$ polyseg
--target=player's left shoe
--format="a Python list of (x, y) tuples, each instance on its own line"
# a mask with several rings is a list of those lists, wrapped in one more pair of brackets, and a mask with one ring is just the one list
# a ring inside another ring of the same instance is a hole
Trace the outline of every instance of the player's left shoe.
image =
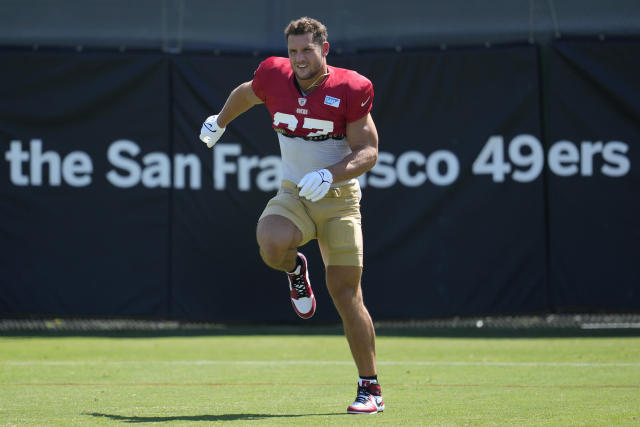
[(309, 319), (314, 315), (316, 308), (316, 301), (310, 283), (307, 265), (307, 261), (303, 254), (298, 252), (298, 256), (299, 262), (295, 270), (291, 273), (287, 273), (289, 284), (291, 302), (295, 312), (303, 319)]
[(373, 414), (384, 411), (385, 407), (381, 392), (381, 388), (379, 384), (371, 384), (365, 381), (363, 384), (358, 386), (357, 396), (353, 404), (350, 405), (347, 409), (347, 413), (352, 414)]

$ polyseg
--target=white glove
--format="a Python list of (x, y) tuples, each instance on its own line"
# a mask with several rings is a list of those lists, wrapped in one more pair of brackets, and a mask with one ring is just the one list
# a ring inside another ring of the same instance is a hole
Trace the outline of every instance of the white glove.
[(300, 197), (304, 197), (312, 202), (316, 202), (325, 196), (330, 188), (330, 186), (333, 181), (333, 177), (330, 171), (326, 169), (322, 169), (308, 173), (303, 177), (297, 185), (300, 189), (299, 194)]
[(226, 129), (218, 126), (217, 119), (218, 115), (214, 115), (207, 118), (202, 126), (200, 136), (200, 140), (206, 144), (208, 148), (212, 148), (215, 145)]

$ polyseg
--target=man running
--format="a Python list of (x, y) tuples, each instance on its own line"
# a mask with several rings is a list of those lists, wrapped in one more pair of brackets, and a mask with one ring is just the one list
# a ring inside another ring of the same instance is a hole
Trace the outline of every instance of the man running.
[(342, 321), (346, 337), (359, 374), (357, 398), (347, 409), (348, 413), (377, 413), (385, 409), (377, 377), (374, 325), (363, 301), (361, 286), (363, 254), (360, 207), (361, 193), (357, 177), (375, 166), (378, 153), (378, 134), (370, 114), (374, 94), (371, 82), (354, 71), (330, 66), (326, 62), (329, 51), (326, 27), (317, 20), (304, 17), (290, 23), (285, 30), (289, 58), (270, 57), (260, 64), (252, 80), (241, 84), (231, 92), (220, 113), (206, 119), (199, 138), (212, 148), (232, 120), (255, 105), (264, 103), (272, 116), (274, 130), (278, 133), (282, 162), (283, 181), (279, 193), (269, 201), (260, 218), (257, 227), (257, 239), (262, 259), (268, 266), (287, 273), (291, 302), (296, 313), (303, 319), (311, 318), (316, 311), (316, 302), (310, 283), (307, 259), (297, 249), (313, 239), (317, 239), (326, 269), (326, 285)]

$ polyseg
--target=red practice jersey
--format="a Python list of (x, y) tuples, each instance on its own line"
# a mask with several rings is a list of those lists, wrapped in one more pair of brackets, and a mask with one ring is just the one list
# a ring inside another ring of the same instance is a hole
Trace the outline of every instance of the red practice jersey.
[(270, 57), (262, 62), (256, 71), (252, 83), (253, 91), (265, 104), (273, 119), (273, 127), (276, 131), (292, 136), (313, 139), (325, 139), (329, 137), (343, 138), (346, 134), (346, 124), (361, 119), (371, 111), (374, 93), (372, 84), (368, 79), (354, 71), (336, 67), (328, 66), (329, 76), (316, 88), (306, 96), (301, 93), (295, 81), (295, 77), (288, 58)]

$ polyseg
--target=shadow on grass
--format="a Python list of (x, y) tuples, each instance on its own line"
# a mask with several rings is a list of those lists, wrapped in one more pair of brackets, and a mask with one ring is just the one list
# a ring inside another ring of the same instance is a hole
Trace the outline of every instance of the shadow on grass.
[(126, 423), (146, 423), (159, 422), (182, 421), (204, 421), (208, 422), (260, 420), (274, 418), (292, 418), (314, 416), (323, 416), (346, 415), (343, 413), (291, 414), (231, 414), (209, 415), (187, 415), (165, 416), (129, 416), (113, 414), (97, 413), (84, 413), (83, 415), (106, 418), (115, 421)]

